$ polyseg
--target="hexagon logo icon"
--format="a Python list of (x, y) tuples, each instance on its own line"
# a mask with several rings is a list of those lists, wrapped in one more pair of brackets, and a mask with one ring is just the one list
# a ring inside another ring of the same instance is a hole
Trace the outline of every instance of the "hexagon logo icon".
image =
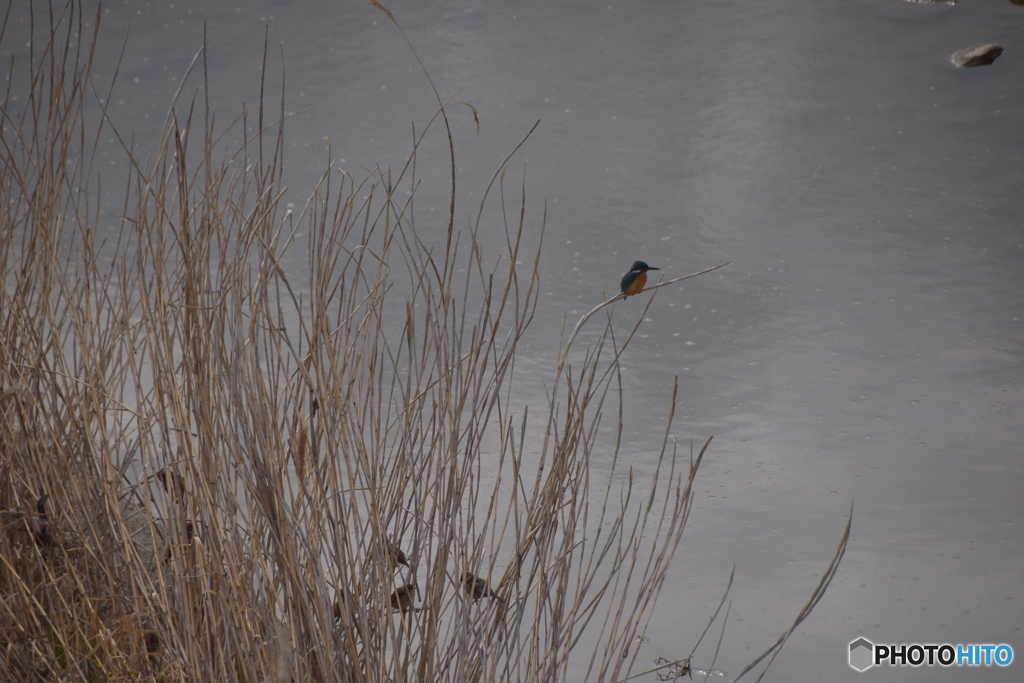
[(861, 637), (849, 643), (849, 665), (858, 671), (862, 672), (873, 666), (873, 656), (874, 644), (862, 637)]

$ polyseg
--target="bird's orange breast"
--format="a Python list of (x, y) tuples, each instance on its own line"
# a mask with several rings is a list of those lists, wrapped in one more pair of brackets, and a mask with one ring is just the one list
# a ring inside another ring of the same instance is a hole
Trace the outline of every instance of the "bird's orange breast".
[(636, 277), (634, 281), (629, 285), (625, 291), (625, 296), (631, 296), (639, 293), (645, 287), (647, 280), (647, 274), (644, 272), (640, 272)]

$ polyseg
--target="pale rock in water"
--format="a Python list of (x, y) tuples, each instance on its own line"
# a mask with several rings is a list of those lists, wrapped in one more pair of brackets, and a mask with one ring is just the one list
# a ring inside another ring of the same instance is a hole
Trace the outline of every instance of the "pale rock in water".
[(985, 44), (959, 50), (953, 53), (950, 58), (951, 62), (958, 67), (965, 68), (987, 65), (991, 64), (1003, 53), (1003, 48), (997, 45), (991, 44)]

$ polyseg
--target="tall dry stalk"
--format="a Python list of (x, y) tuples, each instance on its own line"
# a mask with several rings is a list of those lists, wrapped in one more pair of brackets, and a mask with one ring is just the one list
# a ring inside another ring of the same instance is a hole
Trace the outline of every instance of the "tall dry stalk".
[[(618, 464), (622, 393), (618, 362), (630, 339), (616, 339), (609, 318), (586, 347), (563, 346), (542, 407), (529, 409), (512, 401), (518, 344), (537, 307), (541, 226), (527, 226), (525, 193), (506, 197), (503, 164), (485, 193), (501, 204), (502, 224), (485, 224), (483, 205), (471, 230), (456, 232), (454, 174), (447, 232), (433, 241), (416, 227), (412, 201), (423, 164), (418, 140), (404, 168), (354, 177), (329, 165), (301, 212), (291, 214), (280, 206), (284, 111), (267, 114), (262, 90), (253, 135), (231, 154), (216, 147), (226, 131), (249, 131), (250, 111), (222, 130), (206, 106), (205, 75), (198, 99), (175, 101), (155, 150), (136, 151), (94, 97), (89, 74), (96, 34), (84, 34), (81, 5), (73, 0), (39, 20), (34, 33), (51, 37), (18, 68), (28, 74), (28, 99), (4, 101), (0, 315), (4, 340), (0, 348), (0, 670), (10, 679), (213, 681), (544, 681), (583, 677), (608, 682), (625, 676), (635, 657), (634, 638), (649, 619), (690, 510), (690, 488), (700, 460), (680, 462), (668, 436), (644, 479)], [(94, 159), (101, 129), (120, 139), (129, 171), (116, 231), (105, 231)], [(608, 462), (606, 478), (596, 478), (587, 465), (596, 451)], [(463, 590), (466, 571), (489, 583), (488, 590)], [(205, 74), (205, 47), (188, 71)], [(302, 268), (280, 265), (305, 250)]]

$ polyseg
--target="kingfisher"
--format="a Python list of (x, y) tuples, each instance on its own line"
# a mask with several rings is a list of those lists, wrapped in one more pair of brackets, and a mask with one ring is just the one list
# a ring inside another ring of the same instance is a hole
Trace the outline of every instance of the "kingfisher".
[(654, 270), (660, 270), (660, 268), (652, 267), (642, 261), (636, 261), (632, 265), (629, 271), (623, 277), (621, 281), (621, 291), (624, 296), (631, 296), (637, 294), (643, 290), (647, 281), (647, 271)]

